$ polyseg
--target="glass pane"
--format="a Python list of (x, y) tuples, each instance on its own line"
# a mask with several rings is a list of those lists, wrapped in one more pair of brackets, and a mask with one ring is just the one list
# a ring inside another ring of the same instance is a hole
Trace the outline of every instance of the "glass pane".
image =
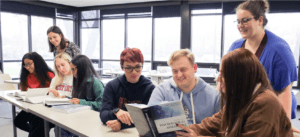
[(128, 19), (128, 37), (127, 46), (131, 48), (139, 48), (141, 51), (144, 57), (144, 60), (151, 60), (152, 40), (152, 19), (150, 18), (134, 18), (132, 19)]
[(49, 65), (47, 66), (51, 68), (54, 73), (55, 69), (54, 68), (55, 64), (54, 66), (54, 61), (46, 61), (46, 64)]
[(53, 53), (49, 52), (49, 50), (48, 37), (46, 33), (49, 27), (53, 25), (53, 19), (51, 18), (41, 17), (35, 16), (31, 16), (32, 32), (32, 51), (34, 51), (38, 53), (45, 59), (53, 59)]
[[(81, 29), (81, 44), (82, 54), (86, 55), (87, 56), (91, 59), (100, 59), (100, 28), (87, 28), (85, 29)], [(88, 21), (91, 22), (95, 22), (93, 21)], [(99, 23), (98, 20), (97, 23)]]
[(220, 15), (204, 15), (200, 16), (193, 16), (191, 20), (191, 44), (192, 50), (195, 56), (195, 61), (197, 62), (210, 63), (220, 63), (221, 49), (221, 36), (222, 16)]
[[(1, 26), (2, 40), (2, 44), (3, 60), (21, 60), (24, 54), (25, 54), (29, 51), (28, 46), (28, 19), (26, 15), (1, 12)], [(6, 67), (5, 64), (4, 67)]]
[(147, 72), (151, 70), (151, 63), (148, 63), (144, 62), (143, 66), (143, 70), (141, 71), (146, 72), (147, 70)]
[(206, 9), (204, 10), (192, 10), (191, 12), (192, 16), (194, 14), (207, 14), (218, 13), (222, 13), (222, 9)]
[(74, 34), (73, 36), (74, 29), (73, 24), (75, 23), (71, 20), (57, 19), (56, 20), (56, 24), (62, 31), (66, 39), (67, 39), (72, 42), (74, 42), (73, 40)]
[(241, 36), (234, 21), (236, 21), (236, 15), (234, 14), (230, 14), (232, 15), (225, 15), (224, 18), (224, 31), (223, 35), (224, 43), (223, 56), (228, 53), (228, 51), (230, 47), (233, 43), (235, 41), (241, 38)]
[(172, 53), (175, 51), (180, 49), (180, 34), (181, 22), (180, 17), (171, 17), (169, 18), (155, 18), (155, 33), (154, 44), (155, 48), (154, 55), (154, 60), (157, 61), (167, 61)]
[(108, 20), (103, 20), (103, 58), (106, 59), (115, 59), (119, 60), (121, 52), (124, 50), (124, 39), (125, 27), (124, 29), (125, 24), (124, 19), (106, 19)]
[[(121, 68), (120, 61), (103, 61), (103, 68), (108, 69), (112, 69), (121, 70)], [(103, 70), (103, 73), (105, 76), (106, 72), (110, 72), (112, 70)]]
[(100, 16), (99, 11), (100, 10), (92, 10), (88, 11), (82, 11), (81, 14), (81, 19), (92, 19), (99, 18), (99, 14)]
[(21, 64), (23, 63), (19, 62), (4, 62), (3, 64), (3, 68), (4, 72), (3, 73), (8, 74), (12, 77), (10, 78), (20, 78)]

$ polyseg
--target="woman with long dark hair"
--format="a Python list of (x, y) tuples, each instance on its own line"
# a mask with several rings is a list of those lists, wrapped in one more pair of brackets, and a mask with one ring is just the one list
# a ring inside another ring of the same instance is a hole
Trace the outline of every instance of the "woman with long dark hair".
[(240, 137), (244, 136), (251, 137), (293, 137), (290, 119), (288, 118), (284, 109), (278, 98), (273, 90), (263, 66), (257, 58), (251, 51), (241, 48), (233, 51), (224, 56), (220, 68), (220, 74), (217, 80), (220, 84), (221, 97), (223, 102), (221, 111), (210, 117), (205, 119), (199, 124), (190, 125), (188, 128), (181, 125), (177, 125), (189, 133), (180, 132), (176, 132), (176, 134), (184, 136), (213, 136)]
[[(89, 58), (84, 55), (76, 55), (72, 60), (70, 64), (72, 72), (74, 77), (73, 82), (73, 86), (72, 99), (69, 101), (75, 104), (86, 105), (91, 106), (92, 110), (99, 111), (100, 111), (102, 103), (102, 97), (104, 89), (104, 85), (103, 84), (99, 79), (98, 75), (94, 69), (92, 63)], [(63, 129), (61, 131), (61, 136), (78, 136), (74, 134)]]
[[(54, 74), (52, 70), (48, 67), (45, 61), (38, 53), (34, 52), (29, 52), (24, 55), (22, 59), (22, 65), (20, 79), (20, 83), (21, 91), (27, 91), (28, 88), (42, 88), (49, 87), (50, 85), (51, 80), (54, 76)], [(39, 137), (44, 136), (44, 120), (30, 113), (28, 113), (22, 110), (16, 117), (14, 121), (14, 125), (24, 131), (29, 132), (29, 136), (32, 137)], [(51, 128), (55, 125), (50, 125)]]
[(53, 52), (54, 56), (54, 57), (58, 54), (64, 52), (68, 53), (71, 58), (75, 58), (73, 57), (80, 54), (80, 50), (79, 48), (75, 43), (71, 42), (64, 37), (64, 35), (59, 27), (55, 26), (51, 26), (47, 31), (48, 39), (49, 44), (50, 52)]

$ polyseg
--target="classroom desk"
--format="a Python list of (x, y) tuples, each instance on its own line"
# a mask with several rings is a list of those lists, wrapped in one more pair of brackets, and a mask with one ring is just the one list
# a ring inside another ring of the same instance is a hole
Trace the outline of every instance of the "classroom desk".
[(158, 73), (156, 74), (151, 74), (147, 75), (152, 78), (151, 79), (155, 81), (159, 84), (161, 84), (162, 83), (164, 78), (168, 78), (172, 77), (172, 73)]
[[(80, 136), (87, 137), (121, 137), (119, 136), (125, 137), (129, 137), (138, 136), (138, 132), (137, 132), (136, 128), (131, 128), (127, 129), (117, 132), (113, 132), (111, 129), (104, 125), (102, 123), (99, 116), (99, 112), (91, 110), (85, 110), (68, 114), (63, 113), (54, 111), (49, 108), (42, 105), (36, 105), (29, 108), (29, 111), (34, 114), (42, 118), (46, 121), (48, 121), (56, 125), (56, 131), (58, 131), (60, 127)], [(49, 129), (45, 129), (46, 131), (44, 132), (49, 133)], [(60, 136), (58, 135), (56, 134), (56, 136)]]
[[(0, 91), (0, 98), (5, 101), (11, 104), (12, 104), (12, 118), (13, 122), (16, 116), (16, 112), (15, 107), (16, 106), (23, 110), (27, 112), (29, 112), (28, 109), (30, 107), (34, 105), (35, 104), (26, 103), (28, 102), (18, 101), (20, 99), (17, 97), (12, 96), (12, 93), (16, 92), (20, 92), (20, 90), (7, 90), (5, 91)], [(14, 137), (17, 137), (17, 131), (15, 125), (13, 125), (13, 131)]]
[(111, 70), (107, 68), (95, 68), (94, 67), (95, 71), (100, 71), (98, 72), (105, 70)]
[(20, 84), (20, 80), (4, 80), (4, 83), (16, 84)]

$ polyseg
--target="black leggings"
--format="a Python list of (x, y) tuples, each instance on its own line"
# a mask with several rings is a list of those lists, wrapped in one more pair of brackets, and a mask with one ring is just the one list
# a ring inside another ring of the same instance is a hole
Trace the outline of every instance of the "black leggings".
[[(26, 111), (21, 111), (16, 117), (14, 121), (14, 125), (20, 129), (25, 131), (28, 132), (29, 132), (29, 137), (43, 137), (45, 135), (44, 130), (44, 120), (39, 117), (34, 115), (30, 113), (24, 112)], [(50, 123), (49, 127), (51, 128), (55, 126), (54, 125)]]

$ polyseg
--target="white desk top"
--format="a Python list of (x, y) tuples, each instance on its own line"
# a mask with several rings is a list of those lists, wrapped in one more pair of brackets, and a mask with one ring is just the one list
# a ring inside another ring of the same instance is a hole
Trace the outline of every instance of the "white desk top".
[(117, 132), (113, 132), (111, 129), (104, 125), (102, 123), (99, 116), (99, 112), (91, 110), (85, 110), (78, 112), (67, 114), (59, 112), (54, 111), (49, 108), (40, 104), (30, 107), (29, 110), (30, 112), (54, 124), (71, 132), (80, 136), (97, 137), (131, 137), (138, 136), (138, 132), (137, 132), (136, 128), (131, 128), (127, 129)]
[(105, 68), (94, 68), (96, 72), (97, 71), (109, 70), (111, 69)]
[(18, 97), (11, 96), (13, 95), (10, 93), (19, 92), (21, 91), (19, 90), (7, 90), (5, 91), (0, 91), (0, 98), (7, 102), (8, 102), (13, 105), (16, 106), (25, 111), (28, 112), (28, 108), (34, 105), (36, 104), (33, 104), (25, 102), (19, 100)]
[(4, 83), (19, 84), (20, 84), (20, 80), (4, 80)]

